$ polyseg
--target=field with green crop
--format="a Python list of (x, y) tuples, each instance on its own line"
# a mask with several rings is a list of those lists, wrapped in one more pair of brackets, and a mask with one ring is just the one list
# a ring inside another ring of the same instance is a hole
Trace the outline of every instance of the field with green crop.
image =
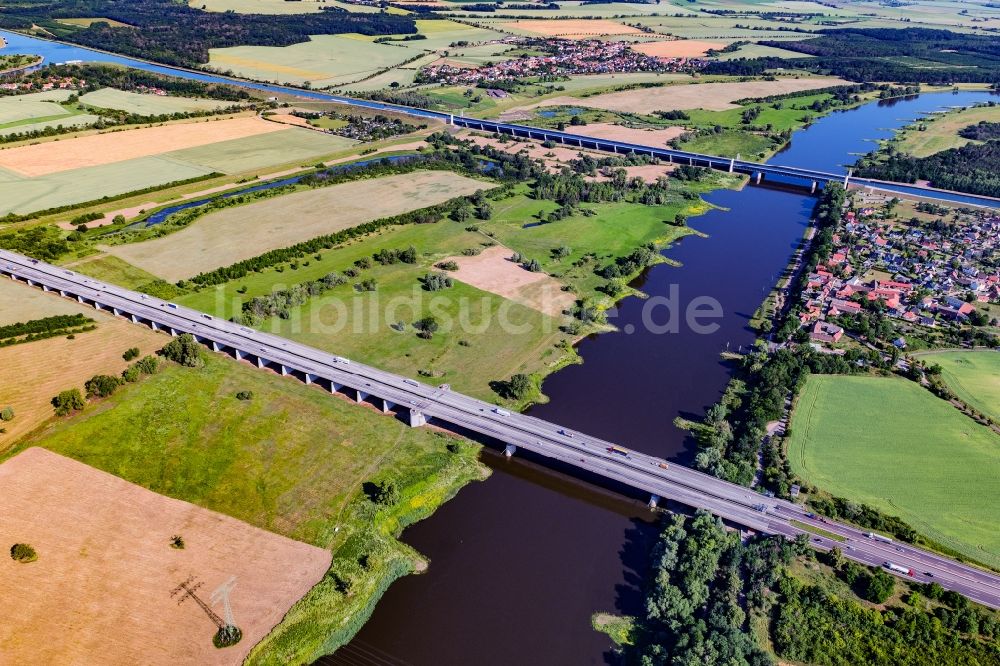
[(411, 50), (388, 44), (380, 44), (346, 35), (314, 35), (310, 41), (285, 47), (242, 46), (210, 50), (209, 66), (221, 71), (231, 71), (239, 76), (261, 80), (301, 84), (308, 82), (315, 87), (349, 84), (373, 75), (384, 69), (398, 66), (418, 53)]
[(469, 178), (447, 171), (425, 171), (347, 182), (327, 187), (304, 190), (210, 213), (181, 230), (160, 238), (109, 247), (108, 252), (131, 264), (169, 281), (175, 281), (262, 254), (270, 250), (285, 247), (373, 220), (425, 207), (490, 187), (490, 183)]
[(39, 119), (69, 115), (73, 112), (59, 103), (64, 102), (72, 93), (68, 91), (48, 91), (32, 94), (0, 97), (0, 127), (6, 126), (12, 123), (28, 121), (38, 121)]
[(213, 170), (187, 163), (178, 162), (160, 157), (145, 157), (105, 165), (61, 172), (33, 178), (27, 178), (0, 168), (0, 216), (10, 212), (25, 213), (111, 196), (158, 185), (208, 174)]
[(326, 156), (356, 145), (357, 141), (334, 135), (315, 132), (307, 129), (291, 127), (286, 130), (229, 140), (165, 153), (163, 157), (172, 161), (191, 164), (201, 168), (224, 173), (242, 173), (274, 166), (312, 164), (319, 157)]
[(289, 128), (285, 130), (241, 138), (108, 164), (64, 171), (31, 178), (0, 168), (0, 216), (9, 212), (24, 213), (93, 200), (214, 173), (241, 173), (285, 165), (296, 166), (315, 163), (318, 158), (330, 155), (356, 144), (353, 140), (300, 128)]
[(151, 94), (143, 94), (110, 88), (103, 88), (80, 96), (80, 102), (85, 105), (101, 108), (120, 110), (139, 115), (158, 115), (211, 110), (230, 105), (225, 101), (197, 98), (173, 96), (163, 96)]
[(1000, 567), (1000, 534), (995, 521), (1000, 512), (1000, 437), (911, 381), (895, 378), (832, 376), (811, 376), (799, 397), (791, 422), (788, 457), (794, 471), (807, 482), (835, 495), (868, 504), (901, 518), (931, 539), (980, 561)]
[(944, 380), (959, 398), (977, 410), (1000, 421), (1000, 353), (989, 351), (957, 351), (923, 355), (921, 359), (929, 365), (941, 365)]
[[(400, 421), (288, 378), (284, 379), (206, 352), (208, 364), (200, 370), (171, 366), (70, 419), (55, 421), (16, 450), (35, 444), (76, 459), (154, 491), (223, 513), (268, 530), (334, 551), (331, 574), (298, 603), (273, 633), (255, 648), (250, 664), (270, 659), (309, 662), (346, 641), (365, 619), (391, 581), (427, 564), (418, 553), (395, 539), (402, 527), (428, 515), (466, 483), (482, 476), (473, 445), (423, 429), (411, 429)], [(361, 486), (368, 481), (394, 483), (399, 492), (396, 500), (375, 504), (367, 499)], [(237, 400), (236, 392), (252, 391), (252, 400)], [(338, 581), (347, 581), (351, 594), (338, 591)]]

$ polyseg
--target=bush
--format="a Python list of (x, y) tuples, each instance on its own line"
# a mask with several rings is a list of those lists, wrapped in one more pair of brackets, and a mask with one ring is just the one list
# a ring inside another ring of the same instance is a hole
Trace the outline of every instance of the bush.
[(186, 367), (200, 367), (204, 365), (204, 361), (200, 348), (191, 334), (184, 334), (177, 337), (161, 349), (158, 353), (165, 358)]
[(127, 350), (122, 356), (123, 360), (130, 361), (138, 357), (141, 351), (136, 347), (132, 347)]
[(122, 373), (122, 378), (125, 382), (132, 383), (136, 382), (139, 379), (140, 373), (139, 369), (134, 365), (125, 369)]
[(7, 406), (0, 410), (0, 421), (4, 421), (4, 422), (13, 420), (15, 413), (11, 406)]
[(498, 392), (502, 397), (515, 400), (521, 400), (528, 396), (534, 388), (534, 384), (530, 376), (522, 373), (518, 373), (513, 375), (510, 379), (503, 382), (497, 382), (498, 386)]
[(71, 412), (83, 409), (85, 402), (79, 389), (74, 388), (61, 392), (50, 401), (54, 408), (56, 416), (63, 416), (67, 415)]
[(10, 549), (10, 555), (13, 560), (23, 563), (29, 563), (37, 560), (37, 554), (33, 547), (28, 544), (22, 543), (15, 543)]
[(429, 273), (418, 279), (422, 284), (424, 289), (431, 292), (453, 287), (453, 279), (442, 273)]
[(85, 383), (86, 397), (91, 398), (95, 397), (104, 398), (113, 395), (123, 381), (117, 377), (106, 375), (96, 375)]
[(234, 395), (239, 400), (244, 401), (248, 401), (253, 399), (254, 395), (252, 391), (248, 390), (241, 390)]
[(439, 324), (433, 315), (430, 315), (414, 322), (413, 327), (417, 330), (419, 338), (430, 339), (439, 328)]
[(181, 535), (173, 535), (170, 540), (170, 546), (175, 549), (181, 550), (185, 548), (185, 541)]
[(133, 367), (143, 374), (152, 375), (158, 370), (158, 360), (156, 357), (147, 355), (135, 363)]
[(451, 271), (455, 271), (459, 269), (458, 264), (454, 261), (451, 260), (438, 263), (436, 266), (442, 270)]

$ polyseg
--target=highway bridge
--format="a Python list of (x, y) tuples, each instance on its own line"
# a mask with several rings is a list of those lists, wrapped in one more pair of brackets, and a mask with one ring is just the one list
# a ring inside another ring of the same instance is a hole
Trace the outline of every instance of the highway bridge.
[(481, 435), (501, 443), (509, 456), (522, 448), (649, 496), (652, 507), (663, 497), (704, 510), (755, 531), (792, 538), (805, 532), (817, 549), (841, 548), (845, 556), (865, 564), (884, 567), (888, 562), (914, 570), (913, 579), (922, 582), (936, 581), (988, 606), (1000, 607), (1000, 576), (910, 546), (868, 538), (862, 530), (813, 516), (797, 504), (765, 496), (680, 465), (641, 453), (620, 449), (612, 443), (534, 417), (506, 411), (483, 401), (364, 365), (272, 334), (265, 333), (157, 298), (129, 290), (5, 250), (0, 250), (0, 275), (130, 320), (174, 336), (186, 333), (213, 350), (299, 380), (401, 416), (414, 428), (429, 422)]

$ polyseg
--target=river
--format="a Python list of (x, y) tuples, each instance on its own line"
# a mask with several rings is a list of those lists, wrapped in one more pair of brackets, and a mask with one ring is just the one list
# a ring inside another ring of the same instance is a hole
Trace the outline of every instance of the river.
[[(509, 461), (488, 450), (483, 459), (495, 470), (490, 480), (468, 486), (430, 518), (407, 529), (402, 538), (432, 560), (426, 574), (407, 577), (392, 585), (361, 632), (351, 643), (319, 663), (334, 665), (576, 665), (614, 663), (611, 641), (589, 626), (593, 611), (642, 612), (641, 583), (656, 531), (642, 502), (581, 481), (520, 452)], [(724, 313), (713, 333), (697, 333), (685, 324), (673, 333), (654, 333), (642, 324), (652, 299), (626, 298), (610, 319), (620, 331), (586, 338), (577, 347), (585, 363), (569, 367), (548, 378), (543, 387), (551, 402), (531, 408), (531, 413), (639, 450), (689, 464), (693, 457), (692, 442), (672, 422), (677, 415), (698, 418), (719, 398), (732, 373), (719, 353), (751, 344), (755, 337), (747, 322), (787, 264), (806, 227), (815, 199), (800, 193), (748, 186), (741, 191), (718, 191), (705, 198), (718, 207), (690, 222), (708, 237), (688, 236), (664, 252), (681, 267), (662, 264), (649, 269), (634, 284), (651, 296), (668, 296), (675, 290), (680, 311), (698, 297), (715, 298)], [(791, 144), (770, 161), (837, 172), (895, 129), (927, 113), (990, 99), (989, 92), (932, 93), (912, 98), (871, 103), (853, 110), (836, 112), (795, 133)], [(175, 70), (0, 31), (11, 52), (38, 53), (51, 62), (79, 59), (110, 61), (176, 74)], [(664, 324), (669, 310), (661, 303), (652, 312), (652, 321)], [(217, 77), (185, 72), (193, 78), (214, 81)]]

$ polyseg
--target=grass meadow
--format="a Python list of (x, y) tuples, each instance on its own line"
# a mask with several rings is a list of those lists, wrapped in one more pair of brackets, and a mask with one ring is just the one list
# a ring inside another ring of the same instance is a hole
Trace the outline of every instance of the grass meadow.
[(103, 88), (80, 96), (80, 102), (84, 105), (102, 108), (120, 110), (140, 115), (156, 115), (211, 110), (230, 105), (227, 101), (175, 96), (163, 96), (151, 94), (143, 94), (110, 88)]
[(956, 351), (930, 354), (922, 357), (929, 365), (937, 364), (941, 366), (944, 380), (960, 399), (979, 411), (992, 417), (996, 420), (1000, 420), (1000, 353), (993, 351)]
[(995, 526), (1000, 510), (1000, 437), (914, 383), (896, 378), (833, 376), (810, 376), (793, 413), (787, 455), (794, 471), (807, 482), (833, 494), (877, 507), (888, 514), (898, 515), (924, 535), (956, 551), (993, 566), (1000, 566), (1000, 535)]
[[(360, 627), (387, 586), (398, 577), (427, 565), (420, 555), (395, 539), (402, 527), (428, 515), (467, 482), (483, 477), (474, 445), (424, 429), (412, 429), (398, 420), (313, 387), (208, 353), (205, 368), (193, 369), (171, 365), (104, 401), (91, 405), (77, 417), (55, 421), (18, 448), (37, 444), (157, 492), (235, 517), (261, 528), (334, 551), (331, 572), (290, 611), (283, 622), (254, 650), (248, 663), (308, 662), (344, 643)], [(388, 506), (371, 504), (362, 493), (363, 482), (395, 481), (400, 500)], [(234, 397), (237, 391), (253, 391), (253, 400), (241, 401)], [(350, 594), (337, 589), (346, 580)]]
[(959, 136), (958, 131), (968, 126), (984, 121), (995, 123), (1000, 122), (1000, 107), (990, 106), (983, 106), (959, 110), (927, 118), (920, 124), (927, 128), (922, 131), (914, 128), (901, 130), (897, 135), (896, 147), (899, 151), (918, 157), (924, 157), (944, 150), (960, 147), (969, 143), (979, 143)]

